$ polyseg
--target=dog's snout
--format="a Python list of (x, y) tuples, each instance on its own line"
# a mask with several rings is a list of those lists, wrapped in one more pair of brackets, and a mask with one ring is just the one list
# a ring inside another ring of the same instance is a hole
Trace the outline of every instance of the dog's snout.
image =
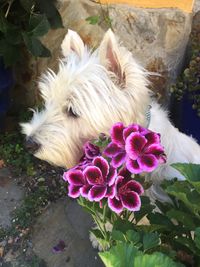
[(25, 146), (28, 151), (32, 153), (35, 153), (38, 149), (39, 151), (40, 145), (40, 144), (33, 140), (35, 139), (32, 138), (28, 138), (25, 142)]

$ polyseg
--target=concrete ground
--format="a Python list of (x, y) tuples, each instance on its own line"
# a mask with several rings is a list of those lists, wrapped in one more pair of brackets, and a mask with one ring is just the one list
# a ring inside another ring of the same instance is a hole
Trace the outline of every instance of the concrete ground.
[[(58, 200), (58, 201), (49, 205), (37, 219), (32, 231), (30, 241), (29, 241), (31, 245), (29, 250), (39, 258), (44, 260), (45, 265), (37, 265), (38, 267), (42, 266), (53, 267), (99, 267), (104, 266), (98, 256), (98, 251), (92, 247), (91, 243), (89, 240), (89, 231), (93, 225), (90, 216), (77, 204), (75, 200), (72, 200), (66, 197)], [(15, 207), (19, 206), (23, 198), (24, 191), (16, 182), (7, 168), (1, 168), (0, 171), (0, 223), (1, 227), (9, 227), (11, 223), (11, 214)], [(0, 266), (19, 267), (26, 267), (28, 266), (21, 261), (19, 262), (20, 255), (16, 252), (17, 260), (13, 253), (9, 252), (5, 255), (2, 253), (4, 244), (2, 240), (0, 243)], [(54, 253), (52, 249), (60, 240), (64, 241), (66, 246), (64, 250), (58, 253)]]

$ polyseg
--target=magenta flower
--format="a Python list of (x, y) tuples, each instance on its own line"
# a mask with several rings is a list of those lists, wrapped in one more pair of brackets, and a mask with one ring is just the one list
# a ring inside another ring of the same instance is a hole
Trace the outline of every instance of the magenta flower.
[(116, 193), (114, 197), (109, 197), (108, 200), (108, 205), (110, 209), (117, 213), (121, 213), (123, 210), (125, 208), (131, 211), (136, 211), (140, 210), (141, 204), (140, 196), (144, 191), (142, 186), (137, 182), (131, 178), (131, 174), (126, 170), (122, 170), (124, 171), (119, 172), (119, 176), (117, 178), (115, 183), (116, 189)]
[(95, 157), (100, 155), (100, 150), (98, 146), (96, 146), (90, 142), (86, 142), (83, 147), (84, 149), (85, 157), (88, 159), (94, 159)]
[(105, 197), (113, 197), (115, 193), (115, 187), (114, 183), (117, 175), (117, 171), (111, 165), (110, 168), (107, 161), (102, 157), (97, 157), (93, 159), (90, 165), (87, 165), (84, 170), (78, 169), (71, 169), (63, 174), (63, 179), (69, 183), (68, 190), (68, 196), (73, 197), (71, 198), (76, 198), (80, 196), (87, 198), (91, 201), (99, 201)]
[(87, 197), (87, 195), (91, 187), (87, 182), (84, 177), (82, 170), (76, 169), (71, 169), (63, 174), (63, 179), (69, 183), (68, 190), (68, 196), (75, 198), (79, 197), (81, 194), (83, 197)]
[(95, 157), (93, 161), (93, 166), (88, 166), (83, 172), (84, 176), (91, 188), (88, 193), (88, 199), (91, 201), (99, 201), (105, 197), (113, 197), (115, 193), (114, 189), (115, 189), (114, 183), (117, 175), (117, 171), (111, 165), (109, 168), (109, 165), (107, 161), (102, 157)]
[(111, 165), (116, 168), (126, 164), (127, 169), (132, 173), (140, 173), (144, 171), (149, 172), (153, 171), (158, 165), (159, 163), (163, 163), (166, 159), (164, 154), (164, 150), (160, 142), (160, 135), (142, 127), (136, 124), (131, 125), (128, 127), (124, 127), (123, 123), (115, 123), (111, 129), (111, 143), (105, 148), (104, 153), (107, 157), (111, 158)]

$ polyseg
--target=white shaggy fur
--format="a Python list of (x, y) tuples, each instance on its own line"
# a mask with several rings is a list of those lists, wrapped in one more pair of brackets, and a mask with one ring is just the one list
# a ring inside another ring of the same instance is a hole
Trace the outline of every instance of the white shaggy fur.
[[(35, 154), (35, 156), (52, 164), (69, 168), (78, 162), (81, 155), (81, 150), (83, 143), (87, 140), (97, 136), (101, 132), (108, 133), (113, 123), (121, 121), (126, 125), (133, 123), (138, 123), (144, 126), (147, 125), (145, 114), (149, 104), (152, 106), (151, 113), (150, 129), (161, 134), (161, 139), (167, 155), (167, 163), (158, 168), (151, 176), (155, 184), (159, 184), (162, 179), (169, 179), (175, 176), (182, 180), (184, 178), (169, 165), (174, 162), (185, 162), (200, 163), (200, 146), (191, 138), (181, 133), (170, 123), (167, 113), (156, 102), (152, 102), (148, 88), (148, 72), (136, 63), (130, 52), (120, 45), (114, 34), (109, 30), (105, 35), (98, 51), (92, 52), (85, 47), (79, 35), (73, 31), (69, 31), (61, 45), (64, 58), (60, 61), (59, 70), (57, 74), (51, 71), (44, 75), (39, 83), (40, 91), (45, 103), (45, 109), (40, 112), (36, 111), (30, 123), (22, 124), (23, 132), (29, 137), (33, 138), (35, 142), (41, 144), (41, 148)], [(73, 112), (77, 117), (73, 117)]]

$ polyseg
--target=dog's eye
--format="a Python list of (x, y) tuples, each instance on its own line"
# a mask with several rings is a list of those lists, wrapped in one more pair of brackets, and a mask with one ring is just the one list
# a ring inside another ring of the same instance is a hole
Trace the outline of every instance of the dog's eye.
[(78, 114), (74, 111), (75, 110), (71, 108), (73, 107), (71, 107), (67, 109), (66, 112), (69, 117), (78, 118), (79, 116), (79, 114)]

